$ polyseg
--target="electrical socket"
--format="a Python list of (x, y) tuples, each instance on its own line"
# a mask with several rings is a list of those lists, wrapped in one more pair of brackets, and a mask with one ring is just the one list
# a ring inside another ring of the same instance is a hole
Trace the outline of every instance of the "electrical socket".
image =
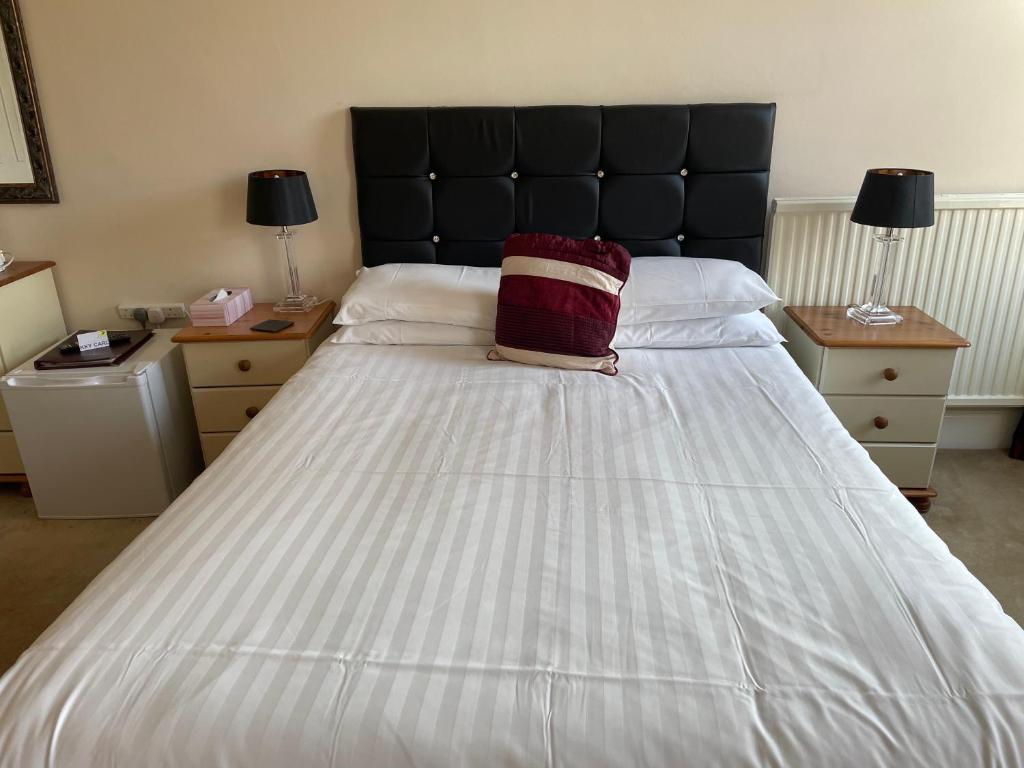
[(158, 308), (162, 310), (166, 319), (188, 319), (185, 303), (131, 303), (118, 305), (117, 310), (119, 319), (133, 320), (133, 311), (138, 308), (146, 310), (153, 308)]

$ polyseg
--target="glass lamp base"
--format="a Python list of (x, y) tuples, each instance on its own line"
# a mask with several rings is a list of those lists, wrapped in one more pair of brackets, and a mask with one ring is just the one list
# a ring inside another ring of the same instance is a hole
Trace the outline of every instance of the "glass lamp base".
[(891, 325), (903, 322), (903, 317), (885, 306), (868, 303), (858, 306), (852, 306), (848, 308), (847, 313), (848, 318), (865, 325)]
[(309, 311), (322, 302), (316, 297), (303, 294), (287, 296), (274, 305), (274, 312), (291, 313), (303, 313)]

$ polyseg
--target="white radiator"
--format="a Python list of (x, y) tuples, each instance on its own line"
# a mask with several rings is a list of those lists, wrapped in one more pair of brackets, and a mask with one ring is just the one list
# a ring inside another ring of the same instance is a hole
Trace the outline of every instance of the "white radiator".
[[(950, 406), (1024, 406), (1024, 194), (997, 195), (937, 195), (934, 227), (901, 232), (907, 237), (897, 246), (889, 305), (916, 305), (971, 341), (972, 346), (958, 353), (951, 386)], [(777, 325), (783, 326), (782, 305), (843, 305), (865, 301), (877, 258), (872, 229), (849, 222), (854, 198), (775, 199), (771, 212), (768, 281), (783, 301), (768, 312)]]

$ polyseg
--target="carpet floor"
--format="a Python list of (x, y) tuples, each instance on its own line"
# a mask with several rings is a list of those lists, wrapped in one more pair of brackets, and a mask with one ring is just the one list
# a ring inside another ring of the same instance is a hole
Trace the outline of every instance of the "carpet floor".
[[(20, 497), (15, 486), (0, 486), (0, 673), (7, 669), (17, 658), (111, 560), (147, 526), (148, 519), (100, 520), (39, 520), (31, 499)], [(940, 493), (925, 519), (956, 555), (994, 594), (1008, 614), (1024, 626), (1024, 462), (1011, 460), (1004, 453), (993, 451), (939, 451), (932, 482)]]

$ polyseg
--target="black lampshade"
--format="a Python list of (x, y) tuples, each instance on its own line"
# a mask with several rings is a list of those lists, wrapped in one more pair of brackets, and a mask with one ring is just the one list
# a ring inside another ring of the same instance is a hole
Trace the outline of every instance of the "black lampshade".
[(932, 172), (912, 169), (879, 168), (867, 170), (851, 216), (853, 223), (876, 227), (909, 228), (928, 227), (934, 225), (934, 176)]
[(246, 221), (251, 224), (270, 226), (289, 226), (303, 224), (317, 220), (318, 216), (306, 173), (298, 170), (262, 170), (248, 173), (247, 212)]

